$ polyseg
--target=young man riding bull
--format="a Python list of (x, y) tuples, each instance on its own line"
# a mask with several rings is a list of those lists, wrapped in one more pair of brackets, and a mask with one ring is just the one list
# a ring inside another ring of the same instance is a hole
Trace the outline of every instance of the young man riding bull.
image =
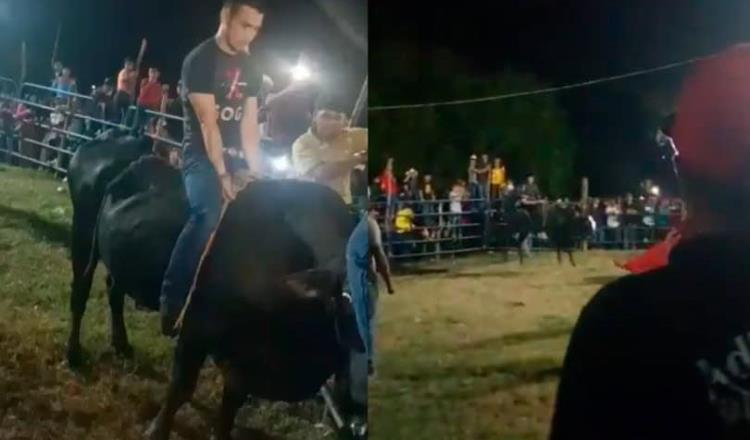
[(199, 267), (202, 254), (221, 217), (223, 205), (236, 198), (231, 175), (244, 167), (248, 168), (251, 179), (261, 176), (261, 163), (257, 114), (257, 97), (262, 84), (262, 75), (255, 58), (249, 54), (249, 46), (257, 36), (263, 24), (263, 2), (259, 0), (226, 0), (221, 13), (221, 23), (217, 34), (199, 45), (187, 55), (182, 68), (182, 96), (186, 121), (184, 132), (186, 142), (182, 170), (184, 183), (190, 207), (190, 216), (175, 245), (169, 265), (164, 276), (161, 299), (162, 330), (165, 335), (173, 334), (175, 321), (179, 315)]
[(688, 215), (681, 231), (683, 240), (671, 250), (667, 266), (638, 275), (625, 277), (603, 288), (583, 310), (574, 331), (565, 358), (551, 433), (551, 440), (750, 439), (750, 215), (750, 45), (740, 45), (701, 62), (686, 81), (678, 103), (673, 135), (678, 153), (677, 165), (688, 205)]

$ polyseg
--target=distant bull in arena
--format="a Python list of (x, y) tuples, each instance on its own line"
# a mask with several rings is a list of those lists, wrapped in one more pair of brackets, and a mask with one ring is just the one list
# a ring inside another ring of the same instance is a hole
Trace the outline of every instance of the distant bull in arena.
[[(339, 335), (354, 327), (347, 303), (341, 294), (345, 277), (345, 246), (353, 227), (353, 220), (340, 197), (328, 188), (313, 183), (281, 180), (254, 182), (244, 189), (229, 207), (199, 276), (193, 298), (185, 316), (175, 355), (172, 379), (165, 404), (149, 431), (150, 439), (168, 439), (175, 412), (191, 398), (203, 361), (211, 355), (224, 371), (225, 386), (217, 433), (219, 439), (229, 439), (235, 415), (248, 395), (274, 400), (295, 401), (313, 397), (328, 378), (346, 370), (349, 347)], [(112, 315), (112, 344), (120, 354), (131, 355), (123, 318), (124, 295), (132, 296), (140, 305), (157, 310), (161, 282), (173, 245), (187, 216), (187, 206), (179, 172), (161, 159), (149, 155), (150, 140), (125, 137), (81, 146), (70, 165), (69, 183), (74, 209), (73, 232), (73, 288), (71, 300), (72, 326), (67, 355), (72, 366), (81, 362), (80, 327), (96, 264), (100, 258), (108, 269), (107, 285)]]
[(575, 249), (580, 247), (581, 243), (592, 235), (594, 226), (588, 216), (584, 215), (578, 207), (569, 203), (558, 202), (551, 206), (544, 215), (536, 220), (541, 227), (534, 228), (535, 220), (531, 214), (525, 209), (514, 206), (498, 206), (488, 228), (488, 232), (495, 242), (505, 245), (511, 244), (518, 251), (520, 264), (524, 262), (523, 242), (536, 230), (545, 234), (557, 254), (558, 262), (562, 264), (562, 254), (567, 253), (571, 265), (576, 265), (573, 253)]

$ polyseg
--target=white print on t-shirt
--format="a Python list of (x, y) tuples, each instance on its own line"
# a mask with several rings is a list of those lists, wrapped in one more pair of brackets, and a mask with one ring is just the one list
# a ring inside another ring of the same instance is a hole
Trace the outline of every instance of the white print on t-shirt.
[[(725, 357), (725, 365), (716, 367), (705, 359), (698, 360), (696, 364), (706, 382), (709, 399), (726, 425), (730, 426), (740, 423), (750, 422), (750, 387), (748, 387), (750, 376), (750, 333), (745, 333), (734, 338), (735, 349), (728, 353)], [(742, 386), (736, 382), (744, 382)]]
[(241, 121), (243, 114), (243, 106), (241, 105), (236, 107), (228, 106), (222, 108), (220, 105), (216, 105), (216, 109), (218, 113), (221, 120), (226, 122), (233, 121)]

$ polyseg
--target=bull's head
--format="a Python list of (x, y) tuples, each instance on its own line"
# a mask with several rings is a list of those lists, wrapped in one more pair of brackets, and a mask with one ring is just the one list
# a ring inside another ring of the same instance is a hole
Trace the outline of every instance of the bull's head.
[(289, 275), (284, 279), (284, 283), (296, 297), (313, 300), (318, 299), (323, 299), (328, 307), (328, 311), (334, 315), (340, 344), (357, 352), (364, 352), (365, 348), (356, 325), (355, 313), (349, 296), (343, 294), (343, 282), (341, 274), (330, 270), (314, 269)]

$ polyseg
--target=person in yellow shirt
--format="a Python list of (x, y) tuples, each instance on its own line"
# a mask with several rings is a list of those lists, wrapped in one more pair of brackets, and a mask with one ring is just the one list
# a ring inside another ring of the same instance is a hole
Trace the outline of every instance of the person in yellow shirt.
[(396, 213), (395, 221), (395, 225), (396, 233), (401, 234), (405, 234), (410, 232), (414, 230), (414, 221), (415, 213), (410, 207), (406, 206), (402, 206)]
[(495, 158), (493, 167), (491, 171), (491, 199), (499, 199), (506, 184), (506, 170), (501, 158)]
[(367, 163), (367, 128), (347, 128), (348, 120), (346, 114), (335, 108), (320, 107), (313, 120), (311, 128), (294, 142), (292, 149), (292, 162), (299, 179), (314, 181), (328, 186), (339, 194), (347, 205), (352, 205), (351, 182), (352, 169)]

